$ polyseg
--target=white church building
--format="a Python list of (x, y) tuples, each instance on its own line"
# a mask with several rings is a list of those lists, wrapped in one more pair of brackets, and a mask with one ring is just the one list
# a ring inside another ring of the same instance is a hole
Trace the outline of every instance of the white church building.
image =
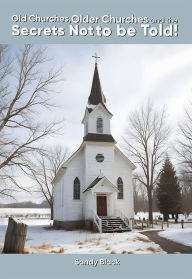
[(98, 70), (97, 62), (96, 61), (90, 96), (89, 95), (88, 102), (82, 122), (84, 126), (84, 134), (83, 141), (78, 150), (62, 165), (53, 181), (54, 185), (54, 225), (68, 229), (81, 228), (85, 227), (90, 229), (95, 228), (101, 232), (127, 231), (130, 230), (130, 218), (134, 217), (133, 191), (132, 172), (135, 168), (134, 164), (124, 155), (117, 146), (116, 142), (111, 133), (111, 127), (110, 122), (113, 115), (106, 107), (106, 99), (102, 91)]

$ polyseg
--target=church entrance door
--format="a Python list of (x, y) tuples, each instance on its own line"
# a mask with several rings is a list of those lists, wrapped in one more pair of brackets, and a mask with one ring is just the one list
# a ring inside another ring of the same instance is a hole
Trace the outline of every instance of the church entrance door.
[(107, 216), (107, 197), (105, 196), (97, 196), (97, 215), (100, 216)]

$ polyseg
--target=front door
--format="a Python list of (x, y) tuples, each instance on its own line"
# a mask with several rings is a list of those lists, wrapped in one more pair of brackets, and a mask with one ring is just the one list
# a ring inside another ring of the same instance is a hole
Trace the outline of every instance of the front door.
[(97, 196), (97, 215), (100, 216), (107, 216), (107, 197), (105, 196)]

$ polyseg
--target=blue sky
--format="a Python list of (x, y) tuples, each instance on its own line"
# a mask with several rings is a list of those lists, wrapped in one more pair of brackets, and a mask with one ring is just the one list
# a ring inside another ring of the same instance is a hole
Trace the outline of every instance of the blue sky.
[[(49, 145), (60, 143), (69, 148), (70, 152), (74, 152), (82, 142), (83, 132), (83, 127), (81, 123), (84, 113), (91, 87), (94, 68), (94, 60), (92, 57), (96, 51), (100, 57), (98, 65), (102, 88), (107, 100), (107, 108), (113, 113), (112, 124), (112, 134), (121, 147), (121, 139), (125, 131), (127, 118), (128, 114), (150, 98), (158, 110), (165, 105), (167, 109), (168, 121), (172, 129), (171, 139), (175, 139), (176, 133), (177, 123), (183, 119), (184, 112), (184, 108), (192, 94), (191, 90), (192, 86), (192, 45), (82, 45), (52, 45), (45, 45), (47, 56), (53, 58), (50, 66), (58, 66), (63, 65), (63, 75), (64, 81), (56, 85), (54, 89), (63, 94), (56, 94), (55, 101), (60, 107), (52, 112), (52, 114), (46, 115), (42, 112), (41, 118), (54, 117), (65, 117), (65, 125), (64, 134), (59, 137), (45, 142)], [(37, 196), (28, 197), (24, 194), (19, 194), (18, 200), (31, 199), (39, 200)], [(22, 46), (17, 45), (11, 50), (15, 51)], [(21, 181), (27, 181), (22, 176)]]

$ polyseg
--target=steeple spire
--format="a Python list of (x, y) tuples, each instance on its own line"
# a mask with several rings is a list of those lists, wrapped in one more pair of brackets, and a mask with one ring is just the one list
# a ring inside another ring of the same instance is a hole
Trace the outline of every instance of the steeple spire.
[(96, 55), (91, 57), (94, 57), (96, 59), (95, 64), (95, 68), (93, 78), (91, 91), (90, 95), (88, 99), (88, 104), (91, 105), (99, 105), (97, 104), (101, 103), (103, 104), (107, 102), (106, 101), (104, 94), (103, 94), (101, 86), (100, 81), (98, 70), (97, 63), (97, 59), (99, 58), (101, 58)]

